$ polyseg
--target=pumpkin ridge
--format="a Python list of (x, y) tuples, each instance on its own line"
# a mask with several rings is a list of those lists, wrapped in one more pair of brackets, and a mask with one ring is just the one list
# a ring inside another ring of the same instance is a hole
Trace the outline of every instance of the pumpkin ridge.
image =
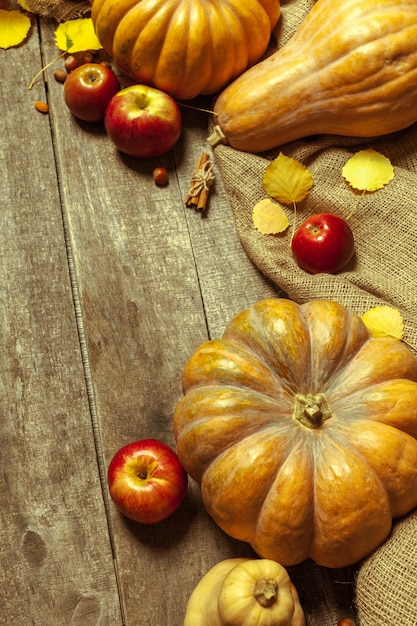
[[(392, 517), (396, 518), (401, 516), (417, 505), (417, 442), (413, 436), (390, 425), (382, 422), (375, 422), (371, 420), (363, 419), (352, 427), (347, 427), (345, 441), (355, 453), (357, 457), (362, 459), (370, 471), (379, 482), (388, 495)], [(406, 469), (412, 468), (411, 472), (403, 472), (401, 460), (405, 456), (404, 448), (413, 448), (412, 460), (407, 463)], [(368, 433), (378, 433), (373, 439), (378, 441), (378, 445), (373, 447), (373, 454), (371, 451)], [(408, 488), (401, 490), (392, 488), (389, 484), (403, 482)], [(394, 446), (396, 446), (397, 456), (388, 463), (388, 457)], [(387, 446), (384, 442), (389, 439), (393, 441), (393, 446), (389, 451), (383, 452), (378, 450), (386, 450)], [(381, 460), (377, 464), (374, 459), (378, 451)], [(414, 480), (415, 490), (410, 489), (410, 480)], [(381, 465), (384, 465), (384, 477), (381, 477), (382, 471)], [(367, 440), (361, 444), (362, 439)]]
[[(195, 387), (188, 392), (178, 405), (174, 413), (174, 431), (177, 441), (177, 448), (180, 455), (184, 460), (184, 465), (188, 473), (200, 483), (202, 475), (208, 468), (213, 458), (219, 454), (219, 450), (224, 451), (258, 432), (269, 428), (273, 434), (278, 431), (282, 434), (292, 426), (294, 431), (297, 425), (292, 423), (292, 405), (289, 404), (287, 414), (282, 409), (281, 420), (276, 419), (279, 406), (273, 398), (248, 390), (221, 385), (202, 388)], [(236, 390), (240, 394), (239, 398), (245, 398), (245, 402), (248, 406), (241, 405), (223, 408), (228, 393), (233, 394)], [(209, 399), (210, 411), (210, 420), (207, 422), (207, 411), (198, 399), (202, 396)], [(227, 436), (226, 426), (236, 427), (239, 422), (239, 430)], [(198, 471), (188, 460), (198, 455)], [(193, 457), (185, 450), (193, 450)], [(222, 432), (222, 438), (219, 439), (218, 431)], [(198, 443), (202, 442), (198, 449), (198, 454), (196, 454)], [(205, 435), (201, 439), (202, 431)], [(240, 417), (237, 421), (236, 414)], [(258, 416), (263, 419), (257, 420)]]
[[(272, 482), (269, 487), (268, 492), (260, 508), (251, 542), (252, 547), (263, 558), (269, 558), (284, 564), (296, 564), (308, 558), (311, 544), (314, 537), (315, 499), (315, 466), (316, 462), (314, 448), (307, 445), (307, 439), (311, 442), (312, 435), (308, 433), (308, 439), (299, 429), (298, 436), (288, 449)], [(288, 520), (285, 515), (281, 518), (280, 511), (285, 511), (288, 505), (291, 510), (291, 515)], [(275, 518), (271, 520), (270, 512), (273, 508), (276, 512)], [(276, 537), (280, 537), (279, 546), (276, 546)]]
[[(284, 463), (292, 453), (289, 443), (284, 442), (280, 439), (282, 446), (279, 459), (275, 454), (264, 454), (265, 446), (272, 446), (268, 433), (263, 433), (264, 446), (262, 445), (263, 454), (259, 452), (260, 445), (259, 436), (255, 433), (250, 437), (246, 438), (245, 445), (249, 452), (242, 459), (238, 442), (219, 453), (204, 473), (201, 483), (202, 497), (209, 514), (214, 518), (220, 527), (238, 540), (252, 542), (256, 531), (256, 524), (254, 519), (253, 510), (263, 506), (263, 501), (267, 500), (278, 473), (278, 468), (284, 459)], [(222, 488), (221, 492), (214, 488), (216, 481), (213, 476), (221, 476)], [(232, 497), (226, 508), (223, 504), (229, 492)], [(256, 464), (258, 459), (263, 459), (262, 472)], [(245, 480), (245, 476), (250, 476), (252, 480)], [(257, 466), (257, 472), (252, 471)]]
[[(293, 416), (294, 400), (294, 396), (288, 398), (288, 407), (283, 407), (281, 402), (274, 397), (274, 395), (269, 395), (258, 390), (240, 385), (224, 384), (220, 381), (218, 384), (206, 385), (200, 387), (197, 385), (191, 388), (187, 395), (193, 391), (203, 391), (209, 394), (215, 394), (216, 391), (223, 392), (229, 391), (232, 393), (238, 392), (240, 394), (244, 394), (247, 399), (252, 401), (252, 405), (256, 406), (261, 403), (262, 409), (258, 409), (259, 415), (267, 410), (269, 414), (279, 413), (273, 423), (276, 424), (278, 420), (287, 419), (289, 424)], [(204, 420), (203, 416), (201, 419)]]
[(294, 388), (288, 380), (282, 378), (277, 372), (275, 367), (273, 363), (266, 358), (264, 353), (256, 350), (256, 346), (247, 346), (243, 340), (227, 340), (230, 341), (234, 341), (244, 348), (250, 350), (256, 359), (261, 362), (267, 368), (271, 375), (271, 377), (275, 379), (277, 386), (281, 387), (285, 393), (286, 392), (293, 397), (294, 394)]
[[(332, 563), (329, 567), (344, 567), (348, 564), (356, 563), (360, 558), (361, 552), (369, 553), (380, 545), (388, 535), (392, 526), (392, 518), (391, 501), (385, 491), (383, 483), (375, 471), (369, 466), (366, 456), (330, 435), (326, 434), (315, 442), (322, 447), (322, 451), (316, 450), (314, 477), (314, 532), (310, 547), (310, 556), (320, 565), (325, 565), (329, 558)], [(332, 473), (333, 467), (337, 472), (342, 468), (341, 459), (352, 474), (352, 479), (348, 480), (340, 475)], [(338, 459), (338, 463), (328, 462), (330, 458)], [(333, 498), (336, 488), (338, 492), (338, 499)], [(323, 480), (324, 465), (327, 479)], [(338, 509), (339, 503), (343, 510)], [(325, 486), (324, 492), (320, 487)]]
[[(282, 398), (277, 398), (273, 393), (269, 394), (256, 389), (252, 389), (244, 386), (243, 384), (239, 385), (235, 385), (229, 384), (228, 388), (236, 392), (240, 392), (243, 390), (248, 389), (252, 392), (252, 396), (254, 400), (256, 399), (261, 402), (272, 401), (277, 411), (282, 411), (283, 413), (282, 418), (284, 415), (285, 408), (282, 408)], [(217, 385), (212, 385), (208, 386), (210, 391), (214, 389), (216, 386), (224, 388), (225, 387), (220, 381)], [(289, 402), (294, 398), (293, 393), (287, 397)], [(288, 410), (288, 416), (292, 415), (292, 411)]]
[[(168, 28), (170, 21), (169, 15), (164, 14), (163, 7), (154, 7), (148, 3), (143, 4), (135, 3), (122, 17), (117, 27), (113, 41), (113, 55), (117, 60), (117, 64), (125, 73), (131, 67), (134, 80), (140, 71), (141, 81), (149, 85), (156, 68), (156, 62), (162, 48), (164, 40), (161, 32), (161, 24), (162, 20), (165, 28)], [(152, 43), (145, 48), (138, 48), (138, 33), (142, 30), (148, 33), (148, 40)]]
[[(308, 367), (311, 372), (319, 372), (319, 375), (312, 377), (311, 384), (305, 393), (322, 393), (328, 395), (339, 373), (354, 356), (359, 353), (363, 346), (370, 337), (370, 333), (360, 318), (352, 312), (339, 305), (332, 309), (336, 303), (317, 300), (300, 305), (300, 313), (305, 319), (305, 324), (308, 331), (310, 350), (310, 361)], [(324, 332), (315, 319), (319, 317), (316, 313), (317, 309), (326, 307), (329, 317), (319, 318), (326, 328), (331, 327), (331, 334), (326, 344), (324, 340)], [(343, 338), (343, 343), (337, 347), (337, 353), (329, 354), (328, 346), (332, 347), (338, 337)], [(325, 364), (329, 364), (326, 370), (322, 369)], [(330, 317), (333, 313), (335, 318), (332, 322)], [(341, 326), (347, 330), (341, 333)]]
[[(274, 368), (256, 352), (254, 348), (236, 339), (213, 339), (201, 345), (187, 363), (183, 374), (182, 383), (183, 391), (187, 391), (195, 386), (202, 386), (216, 384), (231, 384), (230, 378), (232, 373), (233, 381), (233, 386), (244, 386), (260, 392), (278, 401), (280, 391), (282, 396), (292, 396), (293, 392), (285, 380), (281, 379)], [(269, 387), (265, 391), (265, 386)]]
[[(161, 31), (161, 45), (156, 57), (152, 74), (149, 78), (149, 81), (168, 93), (172, 93), (172, 82), (176, 82), (178, 94), (181, 94), (184, 79), (187, 75), (187, 64), (190, 39), (191, 26), (190, 3), (183, 0), (175, 0), (174, 5), (167, 23)], [(175, 45), (177, 37), (175, 37), (175, 29), (178, 23), (182, 29), (187, 31), (183, 36), (181, 47)], [(178, 69), (181, 66), (183, 70), (180, 75)], [(196, 76), (196, 82), (200, 80), (201, 76)], [(164, 8), (162, 5), (160, 11), (164, 13)], [(200, 2), (196, 8), (201, 8)], [(141, 40), (138, 35), (138, 42)], [(177, 71), (173, 72), (174, 67)], [(146, 32), (146, 28), (142, 32)]]
[[(417, 405), (416, 401), (417, 395), (417, 382), (403, 378), (379, 382), (370, 385), (365, 389), (360, 389), (346, 397), (334, 400), (331, 396), (332, 406), (336, 405), (335, 412), (337, 416), (342, 412), (344, 416), (343, 423), (349, 423), (364, 419), (377, 423), (382, 423), (391, 426), (409, 434), (417, 440)], [(351, 410), (350, 404), (355, 405), (355, 411)]]
[[(256, 305), (248, 310), (248, 324), (253, 327), (257, 326), (258, 332), (256, 346), (260, 350), (255, 350), (258, 357), (266, 361), (269, 367), (286, 387), (293, 396), (300, 387), (308, 391), (311, 384), (309, 377), (310, 367), (304, 368), (297, 377), (291, 377), (287, 374), (291, 371), (289, 363), (285, 363), (283, 357), (291, 358), (293, 364), (294, 362), (295, 353), (299, 354), (300, 343), (293, 347), (291, 354), (286, 355), (279, 353), (272, 340), (277, 340), (280, 344), (280, 336), (269, 328), (265, 328), (263, 320), (264, 311), (258, 311)], [(302, 306), (295, 308), (293, 312), (297, 317), (309, 339), (307, 352), (311, 355), (311, 330), (303, 310)], [(278, 317), (280, 322), (288, 327), (290, 320)], [(274, 308), (278, 303), (275, 298), (265, 302), (271, 302)], [(279, 371), (277, 364), (278, 361), (284, 367), (285, 371)], [(300, 358), (300, 363), (308, 357), (305, 355)], [(247, 337), (243, 338), (247, 343)]]
[[(341, 395), (351, 395), (376, 384), (398, 379), (407, 379), (417, 383), (417, 360), (406, 347), (399, 340), (388, 337), (369, 337), (368, 341), (364, 342), (360, 349), (352, 357), (347, 365), (335, 377), (327, 391), (336, 402)], [(357, 375), (357, 371), (361, 371), (362, 375), (360, 380)]]

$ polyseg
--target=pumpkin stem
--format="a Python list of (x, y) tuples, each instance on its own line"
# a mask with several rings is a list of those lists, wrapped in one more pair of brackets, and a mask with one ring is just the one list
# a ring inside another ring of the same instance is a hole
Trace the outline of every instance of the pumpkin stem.
[(258, 603), (264, 608), (268, 608), (274, 604), (277, 600), (278, 594), (278, 585), (275, 579), (271, 578), (261, 578), (256, 581), (254, 591), (254, 596)]
[(296, 394), (294, 416), (301, 424), (311, 429), (314, 429), (319, 427), (328, 419), (333, 416), (326, 398), (323, 393), (315, 394), (307, 393), (309, 394)]

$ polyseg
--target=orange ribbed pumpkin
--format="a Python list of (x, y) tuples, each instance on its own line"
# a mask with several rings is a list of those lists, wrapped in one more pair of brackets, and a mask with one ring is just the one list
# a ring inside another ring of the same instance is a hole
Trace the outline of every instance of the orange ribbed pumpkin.
[(212, 94), (224, 87), (229, 81), (260, 59), (268, 46), (272, 30), (277, 23), (280, 15), (280, 0), (93, 0), (91, 16), (97, 36), (104, 49), (112, 56), (120, 69), (139, 83), (151, 84), (179, 99), (190, 99), (202, 94)]
[(208, 512), (222, 529), (234, 538), (248, 542), (261, 557), (292, 565), (309, 558), (326, 567), (342, 567), (355, 563), (373, 551), (390, 533), (393, 518), (404, 515), (417, 505), (417, 360), (401, 341), (390, 338), (373, 338), (360, 318), (338, 303), (318, 300), (299, 305), (289, 300), (277, 298), (262, 300), (236, 316), (227, 327), (222, 338), (204, 343), (191, 357), (183, 373), (184, 396), (177, 405), (174, 415), (174, 428), (180, 460), (190, 476), (201, 484), (202, 497)]

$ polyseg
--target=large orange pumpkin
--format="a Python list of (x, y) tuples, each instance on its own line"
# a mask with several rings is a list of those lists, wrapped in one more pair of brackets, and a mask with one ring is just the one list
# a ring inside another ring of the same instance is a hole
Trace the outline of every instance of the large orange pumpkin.
[(330, 567), (340, 567), (353, 564), (374, 550), (390, 533), (393, 518), (404, 515), (417, 505), (417, 360), (401, 341), (390, 338), (373, 338), (359, 316), (333, 301), (314, 301), (299, 305), (288, 299), (264, 299), (237, 315), (227, 327), (222, 338), (203, 343), (190, 358), (183, 375), (184, 396), (177, 405), (174, 416), (174, 427), (179, 457), (186, 470), (201, 486), (203, 501), (209, 513), (223, 530), (234, 538), (248, 542), (261, 557), (273, 559), (285, 565), (293, 565), (310, 557), (319, 564)]
[(277, 23), (280, 15), (280, 0), (93, 0), (91, 16), (97, 36), (104, 49), (112, 56), (120, 69), (139, 83), (151, 84), (179, 99), (189, 99), (201, 94), (212, 94), (224, 87), (227, 83), (257, 61), (264, 53), (269, 43), (272, 30)]

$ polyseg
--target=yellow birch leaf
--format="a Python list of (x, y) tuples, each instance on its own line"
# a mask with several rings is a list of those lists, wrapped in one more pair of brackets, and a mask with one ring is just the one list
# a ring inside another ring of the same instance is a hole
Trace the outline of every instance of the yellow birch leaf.
[(284, 204), (293, 204), (301, 201), (306, 197), (312, 186), (314, 181), (312, 175), (306, 167), (300, 162), (281, 153), (268, 166), (263, 177), (263, 187), (267, 194), (273, 198)]
[(88, 50), (100, 50), (102, 46), (97, 38), (91, 18), (80, 18), (60, 23), (55, 32), (55, 43), (60, 50), (71, 53), (82, 52)]
[(404, 322), (401, 313), (395, 308), (385, 305), (380, 305), (368, 310), (361, 318), (371, 333), (373, 337), (391, 337), (395, 339), (402, 340), (404, 333)]
[(367, 191), (371, 192), (381, 188), (393, 179), (394, 175), (394, 169), (389, 159), (380, 153), (372, 149), (366, 149), (358, 152), (351, 157), (346, 163), (342, 169), (342, 175), (351, 186), (358, 190)]
[(290, 224), (284, 209), (267, 197), (256, 204), (253, 208), (253, 221), (256, 229), (263, 234), (276, 234), (285, 231)]
[(8, 10), (0, 9), (0, 48), (7, 48), (19, 45), (25, 40), (31, 27), (31, 22), (30, 18), (19, 11), (15, 10)]

